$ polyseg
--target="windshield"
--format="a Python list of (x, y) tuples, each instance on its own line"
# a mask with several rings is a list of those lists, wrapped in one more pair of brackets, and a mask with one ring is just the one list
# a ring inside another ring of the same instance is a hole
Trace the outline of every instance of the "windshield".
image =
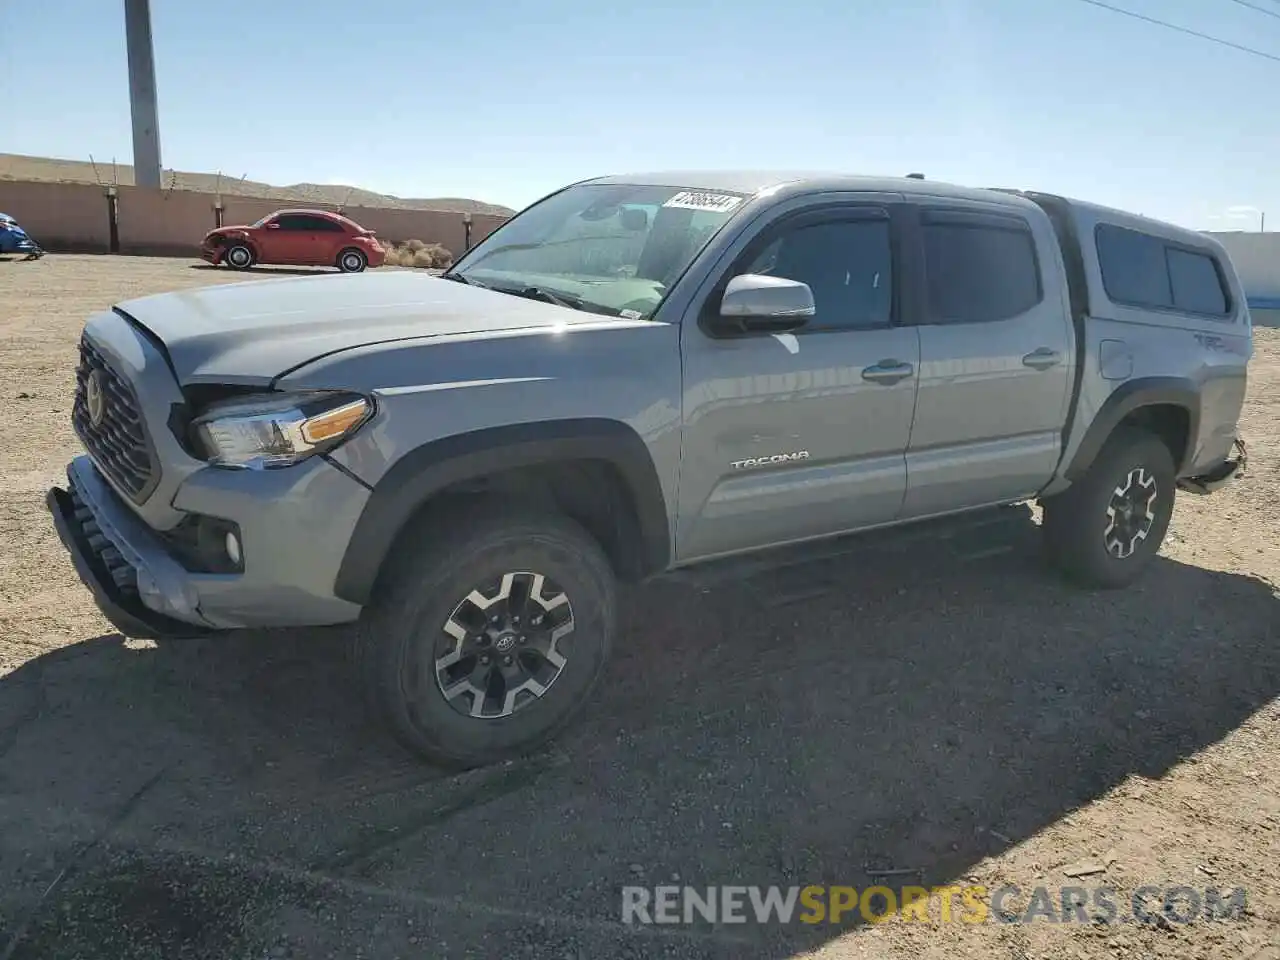
[(446, 274), (450, 277), (521, 295), (532, 295), (582, 309), (631, 318), (650, 317), (668, 291), (704, 246), (746, 200), (741, 194), (656, 186), (584, 184), (568, 188), (527, 209), (476, 246)]

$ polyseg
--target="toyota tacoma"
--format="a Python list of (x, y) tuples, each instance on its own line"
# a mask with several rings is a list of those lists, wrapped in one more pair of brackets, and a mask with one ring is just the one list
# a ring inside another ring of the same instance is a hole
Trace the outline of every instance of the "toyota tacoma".
[(105, 616), (126, 636), (172, 638), (247, 627), (351, 623), (366, 693), (394, 732), (429, 761), (466, 768), (544, 745), (587, 701), (615, 639), (615, 585), (723, 557), (877, 528), (895, 528), (1007, 504), (1039, 502), (1046, 553), (1069, 577), (1093, 589), (1127, 585), (1153, 561), (1170, 521), (1177, 489), (1208, 495), (1243, 471), (1245, 449), (1236, 432), (1252, 350), (1251, 320), (1237, 276), (1223, 246), (1202, 233), (1058, 196), (1018, 190), (962, 188), (910, 178), (703, 172), (596, 178), (560, 189), (512, 218), (439, 277), (413, 272), (261, 280), (133, 299), (89, 318), (83, 330), (72, 421), (85, 450), (47, 499), (58, 533)]

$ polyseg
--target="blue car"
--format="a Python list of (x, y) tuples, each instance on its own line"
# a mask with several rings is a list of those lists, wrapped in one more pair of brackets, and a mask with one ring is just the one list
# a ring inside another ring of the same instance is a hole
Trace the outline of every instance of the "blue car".
[(4, 213), (0, 213), (0, 255), (17, 253), (24, 254), (26, 259), (35, 259), (42, 256), (44, 252), (34, 240), (21, 228), (13, 217)]

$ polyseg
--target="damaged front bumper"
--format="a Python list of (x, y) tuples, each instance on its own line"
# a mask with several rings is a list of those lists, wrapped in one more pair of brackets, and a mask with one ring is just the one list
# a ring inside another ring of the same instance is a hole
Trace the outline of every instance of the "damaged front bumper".
[(52, 487), (45, 498), (59, 538), (70, 555), (80, 579), (90, 589), (101, 612), (123, 634), (140, 640), (205, 636), (210, 626), (198, 615), (197, 598), (188, 587), (186, 572), (165, 553), (153, 536), (136, 517), (116, 505), (104, 482), (97, 478), (86, 457), (69, 464), (67, 488)]
[(1200, 476), (1180, 478), (1178, 482), (1178, 489), (1199, 495), (1206, 495), (1215, 492), (1233, 480), (1237, 479), (1245, 474), (1247, 463), (1247, 449), (1243, 440), (1237, 437), (1233, 442), (1233, 453), (1238, 452), (1238, 456), (1226, 458), (1218, 467), (1206, 474)]

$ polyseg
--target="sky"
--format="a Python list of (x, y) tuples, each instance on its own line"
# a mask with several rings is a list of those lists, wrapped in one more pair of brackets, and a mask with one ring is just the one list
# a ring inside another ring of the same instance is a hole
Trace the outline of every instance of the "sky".
[[(1268, 211), (1280, 230), (1280, 59), (1270, 60), (1144, 23), (1078, 0), (662, 0), (616, 4), (579, 0), (356, 3), (351, 0), (152, 0), (163, 166), (285, 184), (303, 182), (343, 183), (400, 196), (452, 196), (522, 207), (566, 183), (596, 175), (674, 168), (786, 168), (894, 175), (920, 171), (930, 179), (1062, 193), (1203, 229), (1258, 229), (1260, 211)], [(131, 139), (122, 0), (0, 0), (0, 152), (130, 163)], [(1118, 6), (1280, 57), (1280, 0), (1191, 0), (1108, 0)]]

